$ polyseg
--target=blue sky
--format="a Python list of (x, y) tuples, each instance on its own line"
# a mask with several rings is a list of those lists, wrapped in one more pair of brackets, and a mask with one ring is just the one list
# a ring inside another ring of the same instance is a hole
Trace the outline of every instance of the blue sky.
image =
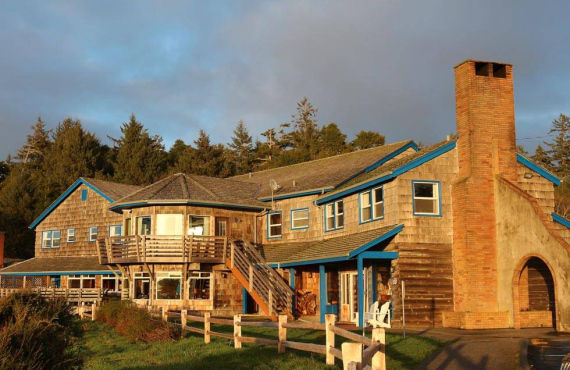
[(229, 1), (225, 2), (157, 1), (49, 1), (4, 1), (0, 6), (0, 126), (0, 159), (17, 150), (39, 114), (51, 128), (68, 116), (79, 119), (107, 143), (106, 135), (118, 137), (120, 124), (133, 112), (151, 132), (162, 135), (167, 147), (178, 137), (190, 144), (202, 128), (217, 142), (228, 142), (238, 120), (243, 119), (255, 138), (265, 129), (289, 120), (298, 100), (306, 95), (319, 110), (319, 123), (335, 122), (351, 137), (360, 130), (376, 130), (386, 135), (388, 141), (412, 138), (430, 144), (455, 131), (455, 110), (452, 66), (467, 58), (510, 62), (514, 64), (517, 137), (532, 152), (559, 113), (570, 114), (570, 1), (385, 1)]

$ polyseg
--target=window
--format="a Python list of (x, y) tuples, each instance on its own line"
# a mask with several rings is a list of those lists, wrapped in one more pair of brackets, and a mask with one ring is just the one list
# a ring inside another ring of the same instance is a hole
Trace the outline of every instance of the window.
[(436, 181), (412, 181), (413, 203), (413, 214), (423, 216), (441, 216), (440, 197), (440, 184)]
[(138, 217), (136, 218), (137, 222), (137, 235), (150, 235), (151, 233), (151, 217), (149, 216), (141, 216), (143, 217)]
[(301, 209), (293, 209), (291, 212), (291, 229), (297, 230), (300, 229), (305, 229), (309, 228), (309, 210), (308, 208), (305, 208)]
[(114, 237), (121, 236), (121, 232), (122, 228), (121, 225), (111, 225), (109, 228), (109, 235), (110, 237)]
[(280, 212), (272, 212), (267, 215), (267, 226), (268, 238), (278, 238), (282, 236), (282, 212), (278, 211)]
[(114, 276), (102, 276), (102, 287), (104, 292), (118, 292), (120, 291), (119, 284), (119, 278), (118, 278)]
[(87, 189), (83, 189), (81, 192), (81, 201), (87, 201), (88, 197), (88, 191)]
[(81, 288), (84, 289), (90, 289), (95, 288), (95, 275), (69, 275), (68, 278), (68, 288), (72, 288), (77, 289)]
[(70, 243), (74, 243), (76, 241), (75, 234), (75, 229), (71, 228), (69, 229), (67, 229), (67, 242)]
[(206, 216), (193, 216), (189, 216), (188, 235), (210, 235), (210, 217)]
[(188, 280), (188, 299), (195, 300), (207, 300), (212, 299), (212, 294), (211, 290), (212, 282), (212, 273), (208, 272), (203, 272), (195, 271), (190, 273)]
[(344, 213), (343, 200), (339, 200), (325, 205), (325, 230), (328, 231), (343, 228), (344, 226)]
[(360, 223), (363, 223), (383, 218), (384, 213), (383, 200), (383, 187), (378, 187), (371, 190), (359, 194), (360, 210)]
[(98, 227), (90, 227), (89, 230), (89, 239), (88, 237), (89, 242), (93, 242), (97, 240), (98, 232)]
[(172, 236), (176, 235), (179, 236), (183, 235), (183, 230), (184, 214), (156, 214), (156, 235), (165, 235)]
[(179, 272), (158, 272), (156, 282), (156, 299), (174, 300), (181, 299), (182, 274)]
[(134, 299), (148, 299), (150, 295), (150, 278), (148, 273), (136, 272), (134, 276)]
[(42, 240), (41, 247), (44, 248), (60, 248), (61, 232), (60, 230), (50, 230), (48, 231), (43, 231), (42, 234)]

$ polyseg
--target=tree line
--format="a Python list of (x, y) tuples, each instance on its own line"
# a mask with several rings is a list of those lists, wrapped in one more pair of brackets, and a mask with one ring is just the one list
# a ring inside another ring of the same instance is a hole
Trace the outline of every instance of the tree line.
[(347, 141), (347, 137), (334, 122), (320, 126), (317, 120), (317, 110), (306, 97), (298, 103), (290, 121), (268, 129), (261, 133), (261, 138), (254, 140), (243, 121), (238, 121), (229, 144), (214, 144), (207, 133), (201, 129), (192, 144), (179, 139), (167, 151), (161, 136), (151, 134), (133, 113), (127, 122), (122, 123), (119, 138), (109, 138), (112, 145), (106, 145), (94, 134), (85, 129), (79, 120), (66, 118), (53, 129), (48, 129), (40, 117), (32, 127), (25, 143), (14, 156), (0, 162), (0, 229), (6, 232), (5, 252), (7, 256), (25, 258), (33, 256), (34, 234), (27, 226), (79, 177), (93, 177), (132, 185), (148, 185), (169, 174), (179, 172), (218, 177), (225, 177), (312, 160), (342, 153), (384, 145), (386, 137), (375, 131), (360, 131), (352, 141)]

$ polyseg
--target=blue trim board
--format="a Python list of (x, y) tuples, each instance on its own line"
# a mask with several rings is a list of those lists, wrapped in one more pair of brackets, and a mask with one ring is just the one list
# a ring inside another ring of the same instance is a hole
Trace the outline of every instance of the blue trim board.
[[(310, 223), (310, 211), (308, 207), (303, 207), (305, 208), (301, 208), (291, 209), (290, 214), (290, 229), (293, 230), (302, 230), (309, 229)], [(309, 214), (308, 225), (304, 227), (293, 227), (293, 212), (295, 212), (296, 211), (305, 211), (309, 212)]]
[(564, 226), (568, 228), (570, 228), (570, 221), (559, 215), (555, 213), (552, 213), (553, 221), (563, 225)]
[(375, 302), (377, 299), (377, 282), (376, 269), (374, 264), (371, 265), (372, 289), (372, 302)]
[[(24, 272), (12, 273), (8, 272), (4, 273), (5, 272), (0, 272), (0, 276), (53, 276), (66, 275), (64, 276), (71, 275), (113, 275), (113, 271), (79, 271), (75, 272)], [(116, 271), (115, 273), (121, 275), (120, 271)]]
[(398, 176), (411, 170), (455, 148), (457, 143), (454, 141), (451, 142), (416, 159), (392, 171), (392, 173), (356, 186), (347, 189), (338, 193), (327, 196), (317, 200), (315, 204), (321, 205), (332, 201), (364, 190), (373, 186), (382, 184), (397, 177)]
[(245, 287), (242, 287), (242, 314), (247, 314), (247, 299), (248, 293)]
[[(413, 180), (411, 181), (412, 191), (412, 198), (413, 214), (414, 216), (423, 217), (441, 217), (442, 215), (441, 189), (441, 182), (436, 180)], [(416, 213), (415, 209), (414, 186), (415, 183), (426, 183), (437, 184), (438, 186), (438, 211), (440, 211), (436, 214), (430, 214)]]
[(364, 317), (364, 288), (363, 259), (360, 255), (357, 260), (357, 274), (358, 296), (358, 327), (363, 328), (364, 320), (363, 315)]
[(276, 195), (272, 198), (273, 197), (268, 197), (260, 198), (258, 199), (262, 202), (269, 202), (273, 200), (281, 200), (312, 195), (316, 195), (325, 193), (334, 188), (332, 187), (328, 187), (326, 188), (320, 189), (301, 192), (285, 194), (281, 195)]
[(347, 257), (352, 258), (366, 251), (377, 244), (390, 238), (394, 236), (403, 230), (404, 226), (405, 225), (401, 224), (396, 227), (388, 232), (377, 238), (352, 251), (351, 251)]
[[(281, 211), (271, 211), (266, 214), (266, 235), (268, 240), (271, 239), (278, 239), (282, 238), (283, 232), (283, 227), (284, 223), (283, 216), (283, 212)], [(274, 214), (281, 214), (281, 234), (277, 236), (270, 236), (269, 232), (270, 230), (270, 216)]]
[(292, 314), (295, 315), (296, 298), (295, 295), (295, 270), (294, 268), (290, 268), (289, 272), (290, 282), (289, 280), (290, 285), (290, 289), (291, 288), (293, 292), (292, 299)]
[(320, 263), (319, 268), (319, 295), (320, 299), (319, 304), (320, 318), (320, 322), (323, 323), (325, 322), (325, 318), (327, 301), (327, 285), (325, 265)]
[(539, 166), (522, 155), (517, 152), (517, 161), (531, 170), (537, 173), (541, 176), (550, 181), (555, 185), (558, 186), (561, 184), (561, 180), (551, 173)]
[(367, 251), (362, 253), (358, 256), (364, 259), (386, 260), (391, 260), (400, 258), (398, 252), (378, 251)]
[(42, 221), (61, 203), (74, 191), (81, 185), (85, 185), (90, 188), (105, 199), (111, 203), (113, 202), (113, 199), (104, 193), (88, 182), (84, 178), (80, 178), (74, 183), (62, 194), (45, 210), (35, 219), (29, 227), (32, 230)]
[(349, 259), (347, 256), (342, 256), (340, 257), (336, 257), (319, 259), (303, 261), (294, 262), (280, 263), (270, 263), (269, 266), (273, 268), (279, 268), (292, 267), (308, 265), (321, 264), (338, 262), (345, 261)]

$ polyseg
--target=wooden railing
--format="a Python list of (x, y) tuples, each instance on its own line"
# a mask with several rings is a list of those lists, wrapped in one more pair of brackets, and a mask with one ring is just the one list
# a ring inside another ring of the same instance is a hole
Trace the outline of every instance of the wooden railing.
[(274, 269), (269, 266), (253, 244), (239, 241), (232, 241), (230, 244), (230, 258), (225, 262), (234, 274), (250, 294), (265, 311), (267, 315), (271, 316), (281, 313), (292, 313), (293, 291), (285, 281)]
[(100, 302), (103, 297), (103, 290), (96, 288), (91, 289), (83, 288), (0, 288), (0, 297), (5, 297), (15, 293), (26, 292), (31, 292), (38, 293), (43, 297), (48, 299), (63, 298), (72, 303), (93, 302)]
[(227, 245), (227, 238), (218, 236), (200, 236), (196, 235), (180, 236), (133, 235), (112, 237), (104, 240), (98, 240), (99, 263), (103, 264), (126, 263), (165, 262), (185, 263), (190, 262), (202, 262), (223, 263), (228, 256)]
[[(207, 312), (202, 316), (188, 315), (186, 310), (170, 312), (163, 307), (160, 315), (163, 321), (168, 322), (170, 318), (179, 319), (182, 330), (203, 335), (205, 344), (210, 342), (212, 336), (233, 340), (235, 349), (242, 348), (242, 343), (254, 343), (264, 345), (277, 346), (277, 353), (284, 353), (287, 348), (321, 354), (325, 356), (326, 365), (335, 365), (335, 359), (342, 361), (345, 369), (367, 369), (386, 370), (385, 349), (385, 332), (383, 328), (373, 328), (371, 338), (346, 330), (336, 326), (336, 315), (325, 315), (325, 323), (306, 323), (288, 322), (287, 315), (279, 315), (278, 322), (242, 321), (241, 315), (236, 315), (231, 319), (214, 318)], [(301, 329), (325, 331), (325, 344), (306, 343), (287, 340), (287, 329)], [(260, 327), (277, 329), (277, 339), (262, 338), (242, 335), (242, 329), (244, 327)], [(233, 334), (212, 330), (212, 324), (217, 325), (233, 326)], [(345, 342), (341, 344), (341, 350), (335, 347), (335, 336), (342, 337), (352, 342)], [(191, 321), (203, 323), (203, 328), (187, 325)]]

